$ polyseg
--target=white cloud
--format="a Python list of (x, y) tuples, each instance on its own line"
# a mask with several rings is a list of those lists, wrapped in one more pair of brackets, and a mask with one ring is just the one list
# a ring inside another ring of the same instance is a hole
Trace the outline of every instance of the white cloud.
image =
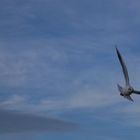
[(79, 94), (73, 96), (70, 100), (69, 106), (73, 108), (94, 108), (92, 109), (96, 108), (95, 109), (99, 107), (105, 107), (109, 105), (114, 104), (119, 101), (116, 100), (116, 96), (113, 96), (106, 93), (106, 91), (102, 92), (104, 91), (97, 91), (94, 89), (91, 90), (90, 88), (89, 90), (87, 90), (79, 92)]
[(82, 89), (76, 93), (76, 92), (74, 93), (70, 96), (66, 97), (56, 98), (55, 99), (51, 98), (48, 97), (48, 98), (41, 99), (41, 100), (35, 103), (36, 102), (30, 102), (30, 98), (26, 98), (22, 96), (19, 96), (15, 95), (12, 97), (8, 99), (7, 99), (0, 104), (1, 106), (7, 109), (16, 110), (26, 112), (35, 113), (40, 112), (38, 113), (43, 113), (50, 112), (54, 113), (56, 112), (61, 113), (65, 111), (71, 110), (86, 109), (84, 108), (91, 109), (97, 109), (106, 108), (107, 106), (114, 105), (120, 102), (115, 94), (109, 95), (105, 89), (103, 93), (102, 90), (88, 89), (88, 88), (86, 89)]

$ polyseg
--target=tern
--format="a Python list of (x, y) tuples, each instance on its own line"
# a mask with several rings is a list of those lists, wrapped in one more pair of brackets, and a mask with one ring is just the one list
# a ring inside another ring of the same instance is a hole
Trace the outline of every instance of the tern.
[(116, 46), (116, 50), (118, 58), (122, 68), (123, 73), (125, 80), (125, 87), (120, 86), (118, 83), (117, 87), (118, 85), (118, 89), (120, 93), (120, 95), (129, 100), (133, 102), (134, 101), (131, 96), (131, 94), (139, 94), (140, 96), (140, 91), (135, 90), (130, 84), (128, 72), (126, 65), (118, 49), (117, 48)]

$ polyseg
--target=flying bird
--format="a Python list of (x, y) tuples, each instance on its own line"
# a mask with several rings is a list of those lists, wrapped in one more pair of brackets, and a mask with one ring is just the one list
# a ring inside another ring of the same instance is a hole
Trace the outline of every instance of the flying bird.
[(125, 87), (120, 86), (118, 83), (117, 87), (118, 85), (118, 89), (120, 93), (120, 95), (129, 100), (133, 102), (134, 101), (131, 96), (131, 94), (139, 94), (140, 96), (140, 91), (135, 90), (130, 84), (129, 76), (128, 73), (126, 65), (118, 49), (117, 50), (117, 46), (116, 49), (117, 55), (121, 65), (123, 73), (125, 80)]

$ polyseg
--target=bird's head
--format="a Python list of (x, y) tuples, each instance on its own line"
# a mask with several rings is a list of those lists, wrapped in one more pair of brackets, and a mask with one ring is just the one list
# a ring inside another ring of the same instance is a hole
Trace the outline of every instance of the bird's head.
[(128, 87), (128, 92), (131, 93), (134, 91), (133, 87)]

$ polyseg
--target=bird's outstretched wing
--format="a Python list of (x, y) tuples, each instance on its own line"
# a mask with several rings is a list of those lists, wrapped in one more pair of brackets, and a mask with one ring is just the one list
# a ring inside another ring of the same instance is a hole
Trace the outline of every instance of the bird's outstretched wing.
[(123, 72), (126, 84), (127, 86), (131, 85), (129, 83), (129, 77), (128, 73), (127, 68), (120, 53), (118, 49), (117, 48), (116, 46), (116, 51), (121, 65)]
[(135, 94), (139, 94), (140, 96), (140, 91), (138, 91), (134, 90), (133, 93)]
[(130, 101), (134, 102), (134, 101), (131, 96), (124, 96), (124, 98), (128, 99)]

